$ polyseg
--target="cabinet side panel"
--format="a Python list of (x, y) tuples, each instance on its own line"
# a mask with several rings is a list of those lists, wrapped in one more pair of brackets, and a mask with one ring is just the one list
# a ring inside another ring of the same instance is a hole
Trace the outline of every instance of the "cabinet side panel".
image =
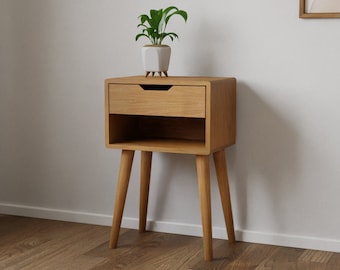
[(213, 82), (211, 88), (211, 124), (210, 128), (211, 142), (211, 149), (215, 151), (235, 143), (236, 135), (236, 78), (226, 78), (226, 79), (218, 81)]
[(109, 132), (110, 134), (109, 127), (109, 93), (108, 95), (109, 88), (109, 84), (108, 80), (105, 80), (105, 84), (104, 91), (105, 91), (104, 96), (104, 104), (105, 122), (105, 142), (106, 148), (109, 144)]
[(110, 114), (109, 117), (109, 144), (121, 143), (127, 141), (132, 140), (138, 138), (138, 124), (139, 120), (136, 116), (122, 115)]

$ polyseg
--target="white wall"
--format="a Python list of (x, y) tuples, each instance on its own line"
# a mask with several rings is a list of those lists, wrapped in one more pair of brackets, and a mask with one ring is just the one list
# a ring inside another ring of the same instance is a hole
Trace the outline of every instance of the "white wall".
[[(271, 0), (246, 1), (230, 0), (195, 1), (183, 0), (156, 2), (152, 1), (66, 0), (1, 0), (0, 7), (0, 213), (18, 214), (110, 225), (120, 155), (119, 151), (104, 149), (103, 83), (105, 78), (110, 77), (143, 74), (139, 50), (144, 41), (135, 42), (137, 16), (146, 10), (173, 4), (188, 11), (190, 19), (186, 25), (179, 20), (172, 25), (181, 36), (174, 44), (169, 75), (194, 75), (233, 76), (238, 79), (237, 144), (227, 150), (235, 224), (239, 240), (340, 251), (340, 217), (338, 210), (340, 203), (340, 126), (340, 76), (339, 72), (340, 50), (340, 20), (298, 19), (298, 0), (275, 1)], [(200, 217), (194, 157), (164, 154), (154, 154), (149, 218), (156, 221), (151, 229), (200, 235)], [(139, 157), (137, 153), (124, 215), (124, 226), (136, 227), (138, 214), (138, 189)], [(214, 173), (212, 179), (213, 215), (214, 233), (216, 237), (226, 237)]]

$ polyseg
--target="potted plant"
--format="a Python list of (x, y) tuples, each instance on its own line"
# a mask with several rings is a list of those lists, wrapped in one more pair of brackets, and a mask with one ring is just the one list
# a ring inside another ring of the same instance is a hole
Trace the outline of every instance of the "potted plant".
[(179, 36), (173, 32), (165, 32), (170, 19), (175, 15), (178, 15), (183, 18), (186, 23), (188, 15), (186, 11), (181, 10), (174, 6), (169, 6), (168, 8), (162, 9), (157, 10), (153, 9), (150, 10), (149, 15), (143, 14), (139, 16), (140, 22), (137, 27), (142, 29), (141, 33), (137, 34), (135, 38), (136, 42), (140, 37), (146, 37), (152, 43), (143, 46), (142, 51), (142, 56), (144, 67), (146, 74), (146, 78), (151, 72), (153, 77), (156, 71), (161, 77), (163, 72), (167, 77), (168, 75), (167, 73), (170, 59), (171, 51), (171, 47), (162, 43), (165, 38), (170, 38), (171, 42), (172, 41)]

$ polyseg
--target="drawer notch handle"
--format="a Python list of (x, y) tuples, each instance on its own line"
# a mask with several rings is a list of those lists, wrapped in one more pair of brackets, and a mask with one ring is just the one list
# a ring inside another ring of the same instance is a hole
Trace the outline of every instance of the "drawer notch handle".
[(140, 86), (143, 90), (150, 91), (167, 91), (171, 89), (173, 85), (163, 85), (147, 84), (140, 84)]

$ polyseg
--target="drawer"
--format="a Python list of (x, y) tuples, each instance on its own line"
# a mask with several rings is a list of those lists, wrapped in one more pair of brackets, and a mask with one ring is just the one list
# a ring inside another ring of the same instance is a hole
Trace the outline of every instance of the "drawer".
[(205, 86), (193, 86), (159, 85), (117, 84), (109, 84), (108, 89), (109, 114), (125, 114), (138, 115), (161, 116), (191, 117), (196, 118), (205, 118)]

